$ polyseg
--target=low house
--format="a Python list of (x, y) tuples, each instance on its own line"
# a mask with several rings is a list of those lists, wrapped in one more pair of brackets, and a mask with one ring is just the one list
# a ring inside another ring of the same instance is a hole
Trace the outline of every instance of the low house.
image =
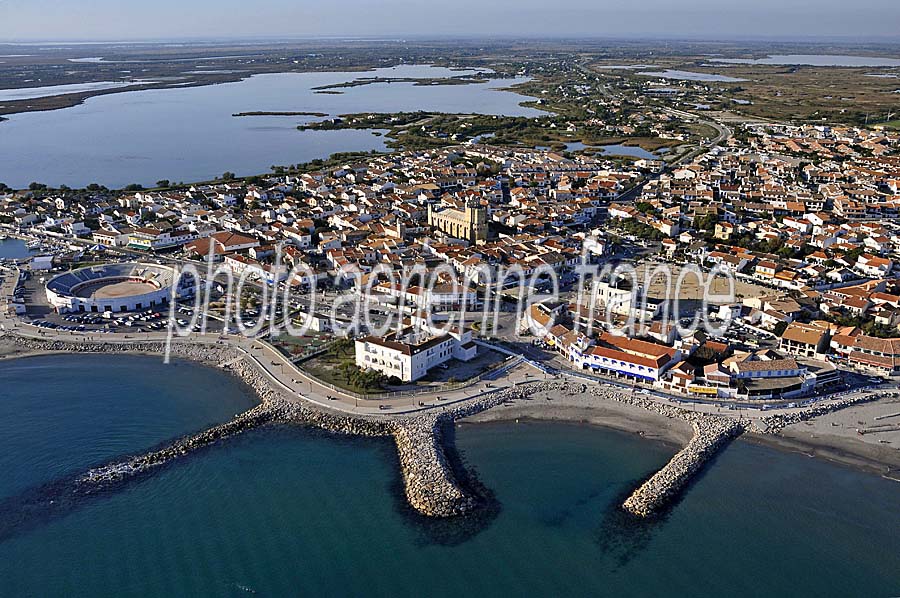
[(835, 334), (831, 342), (831, 348), (836, 354), (853, 365), (885, 375), (900, 375), (900, 339), (883, 339), (861, 334), (851, 335)]
[(595, 345), (588, 347), (579, 355), (574, 355), (572, 359), (578, 367), (617, 376), (652, 382), (658, 382), (667, 370), (681, 360), (681, 350), (649, 342), (626, 338), (603, 332)]
[(739, 352), (724, 361), (723, 365), (732, 374), (732, 382), (737, 388), (737, 397), (748, 400), (764, 400), (776, 398), (789, 398), (809, 394), (816, 386), (816, 377), (808, 375), (807, 367), (801, 365), (792, 357), (786, 357), (772, 350), (762, 350), (753, 353)]
[(890, 259), (873, 256), (869, 254), (861, 254), (854, 267), (860, 272), (869, 276), (876, 277), (886, 277), (891, 271), (893, 264)]
[(260, 246), (259, 241), (252, 237), (228, 231), (217, 232), (207, 237), (195, 240), (187, 244), (185, 248), (188, 253), (204, 259), (208, 259), (211, 252), (218, 259), (225, 255), (247, 250), (252, 248), (256, 248)]

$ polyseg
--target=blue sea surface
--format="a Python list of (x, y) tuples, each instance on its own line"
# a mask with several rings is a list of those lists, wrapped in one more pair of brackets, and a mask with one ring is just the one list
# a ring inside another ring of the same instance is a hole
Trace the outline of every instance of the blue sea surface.
[[(496, 423), (458, 426), (451, 435), (459, 455), (495, 497), (495, 507), (470, 518), (434, 522), (415, 515), (403, 501), (394, 447), (389, 440), (341, 437), (301, 427), (265, 427), (214, 445), (107, 495), (85, 498), (61, 515), (33, 522), (0, 539), (0, 596), (234, 596), (334, 595), (343, 596), (892, 596), (900, 594), (900, 484), (832, 464), (739, 441), (729, 446), (663, 520), (637, 523), (616, 508), (626, 494), (671, 457), (676, 448), (602, 428), (560, 423)], [(55, 356), (0, 362), (0, 434), (5, 504), (28, 488), (87, 465), (226, 418), (249, 405), (249, 397), (221, 372), (182, 363), (168, 369), (152, 357)]]

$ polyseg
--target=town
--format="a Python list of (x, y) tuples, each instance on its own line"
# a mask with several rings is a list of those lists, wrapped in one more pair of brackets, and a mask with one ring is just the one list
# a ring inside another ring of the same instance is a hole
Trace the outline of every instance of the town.
[(900, 464), (900, 47), (891, 28), (900, 7), (743, 5), (686, 0), (615, 6), (594, 2), (424, 5), (287, 3), (142, 5), (96, 0), (89, 8), (8, 2), (10, 40), (0, 40), (0, 477), (0, 594), (23, 595), (607, 595), (895, 595), (900, 568), (896, 503)]
[[(357, 340), (356, 365), (412, 382), (448, 359), (472, 359), (472, 329), (449, 335), (453, 345), (437, 355), (423, 349), (445, 338), (421, 323), (423, 313), (442, 321), (461, 308), (491, 313), (524, 312), (497, 329), (487, 326), (474, 332), (548, 364), (618, 379), (677, 396), (726, 401), (786, 401), (827, 393), (848, 384), (840, 372), (886, 377), (900, 372), (900, 290), (894, 273), (900, 246), (900, 158), (893, 156), (900, 142), (898, 133), (849, 127), (751, 125), (720, 145), (662, 173), (663, 162), (641, 159), (625, 163), (584, 155), (473, 144), (376, 156), (297, 175), (269, 175), (168, 191), (100, 192), (75, 199), (31, 190), (3, 195), (0, 214), (10, 234), (59, 243), (64, 249), (49, 259), (34, 257), (30, 269), (64, 270), (83, 262), (122, 256), (154, 257), (246, 277), (260, 286), (308, 292), (320, 288), (357, 297), (367, 313), (384, 314), (402, 307), (415, 333)], [(726, 327), (715, 337), (677, 325), (703, 298), (704, 288), (657, 289), (655, 293), (618, 275), (579, 280), (579, 265), (623, 263), (652, 267), (716, 269), (732, 277), (738, 294), (706, 306), (708, 316)], [(302, 316), (318, 331), (333, 332), (338, 314), (321, 311)], [(526, 282), (537, 287), (527, 306), (521, 305), (515, 291)], [(6, 309), (29, 317), (23, 301), (7, 294)], [(617, 322), (637, 312), (641, 325), (622, 332)], [(413, 361), (400, 367), (397, 359), (373, 357), (389, 349)], [(402, 286), (394, 280), (417, 267), (416, 284)], [(369, 333), (358, 326), (342, 329), (343, 336)], [(682, 312), (662, 320), (678, 299)], [(552, 277), (560, 293), (548, 293)]]

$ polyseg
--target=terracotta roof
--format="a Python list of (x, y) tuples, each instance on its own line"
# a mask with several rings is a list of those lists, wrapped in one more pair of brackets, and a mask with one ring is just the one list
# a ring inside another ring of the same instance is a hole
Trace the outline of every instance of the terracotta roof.
[(817, 345), (825, 334), (826, 330), (815, 326), (794, 322), (785, 329), (781, 339), (813, 346)]

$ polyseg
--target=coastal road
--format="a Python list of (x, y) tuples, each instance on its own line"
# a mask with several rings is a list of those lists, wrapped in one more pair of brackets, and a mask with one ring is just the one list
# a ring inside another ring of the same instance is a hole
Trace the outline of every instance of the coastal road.
[[(332, 410), (351, 414), (388, 417), (392, 415), (441, 410), (455, 404), (501, 391), (519, 384), (526, 384), (545, 378), (544, 373), (524, 361), (505, 373), (499, 380), (479, 381), (467, 386), (451, 390), (438, 389), (414, 395), (398, 393), (398, 396), (379, 399), (360, 399), (347, 392), (325, 386), (299, 369), (284, 355), (262, 340), (234, 335), (207, 335), (191, 334), (185, 337), (174, 337), (172, 342), (230, 347), (238, 350), (278, 387), (285, 391), (286, 396)], [(122, 334), (83, 333), (39, 328), (13, 317), (4, 317), (0, 322), (3, 332), (10, 332), (19, 336), (43, 341), (92, 342), (127, 344), (139, 342), (167, 342), (166, 332)]]

